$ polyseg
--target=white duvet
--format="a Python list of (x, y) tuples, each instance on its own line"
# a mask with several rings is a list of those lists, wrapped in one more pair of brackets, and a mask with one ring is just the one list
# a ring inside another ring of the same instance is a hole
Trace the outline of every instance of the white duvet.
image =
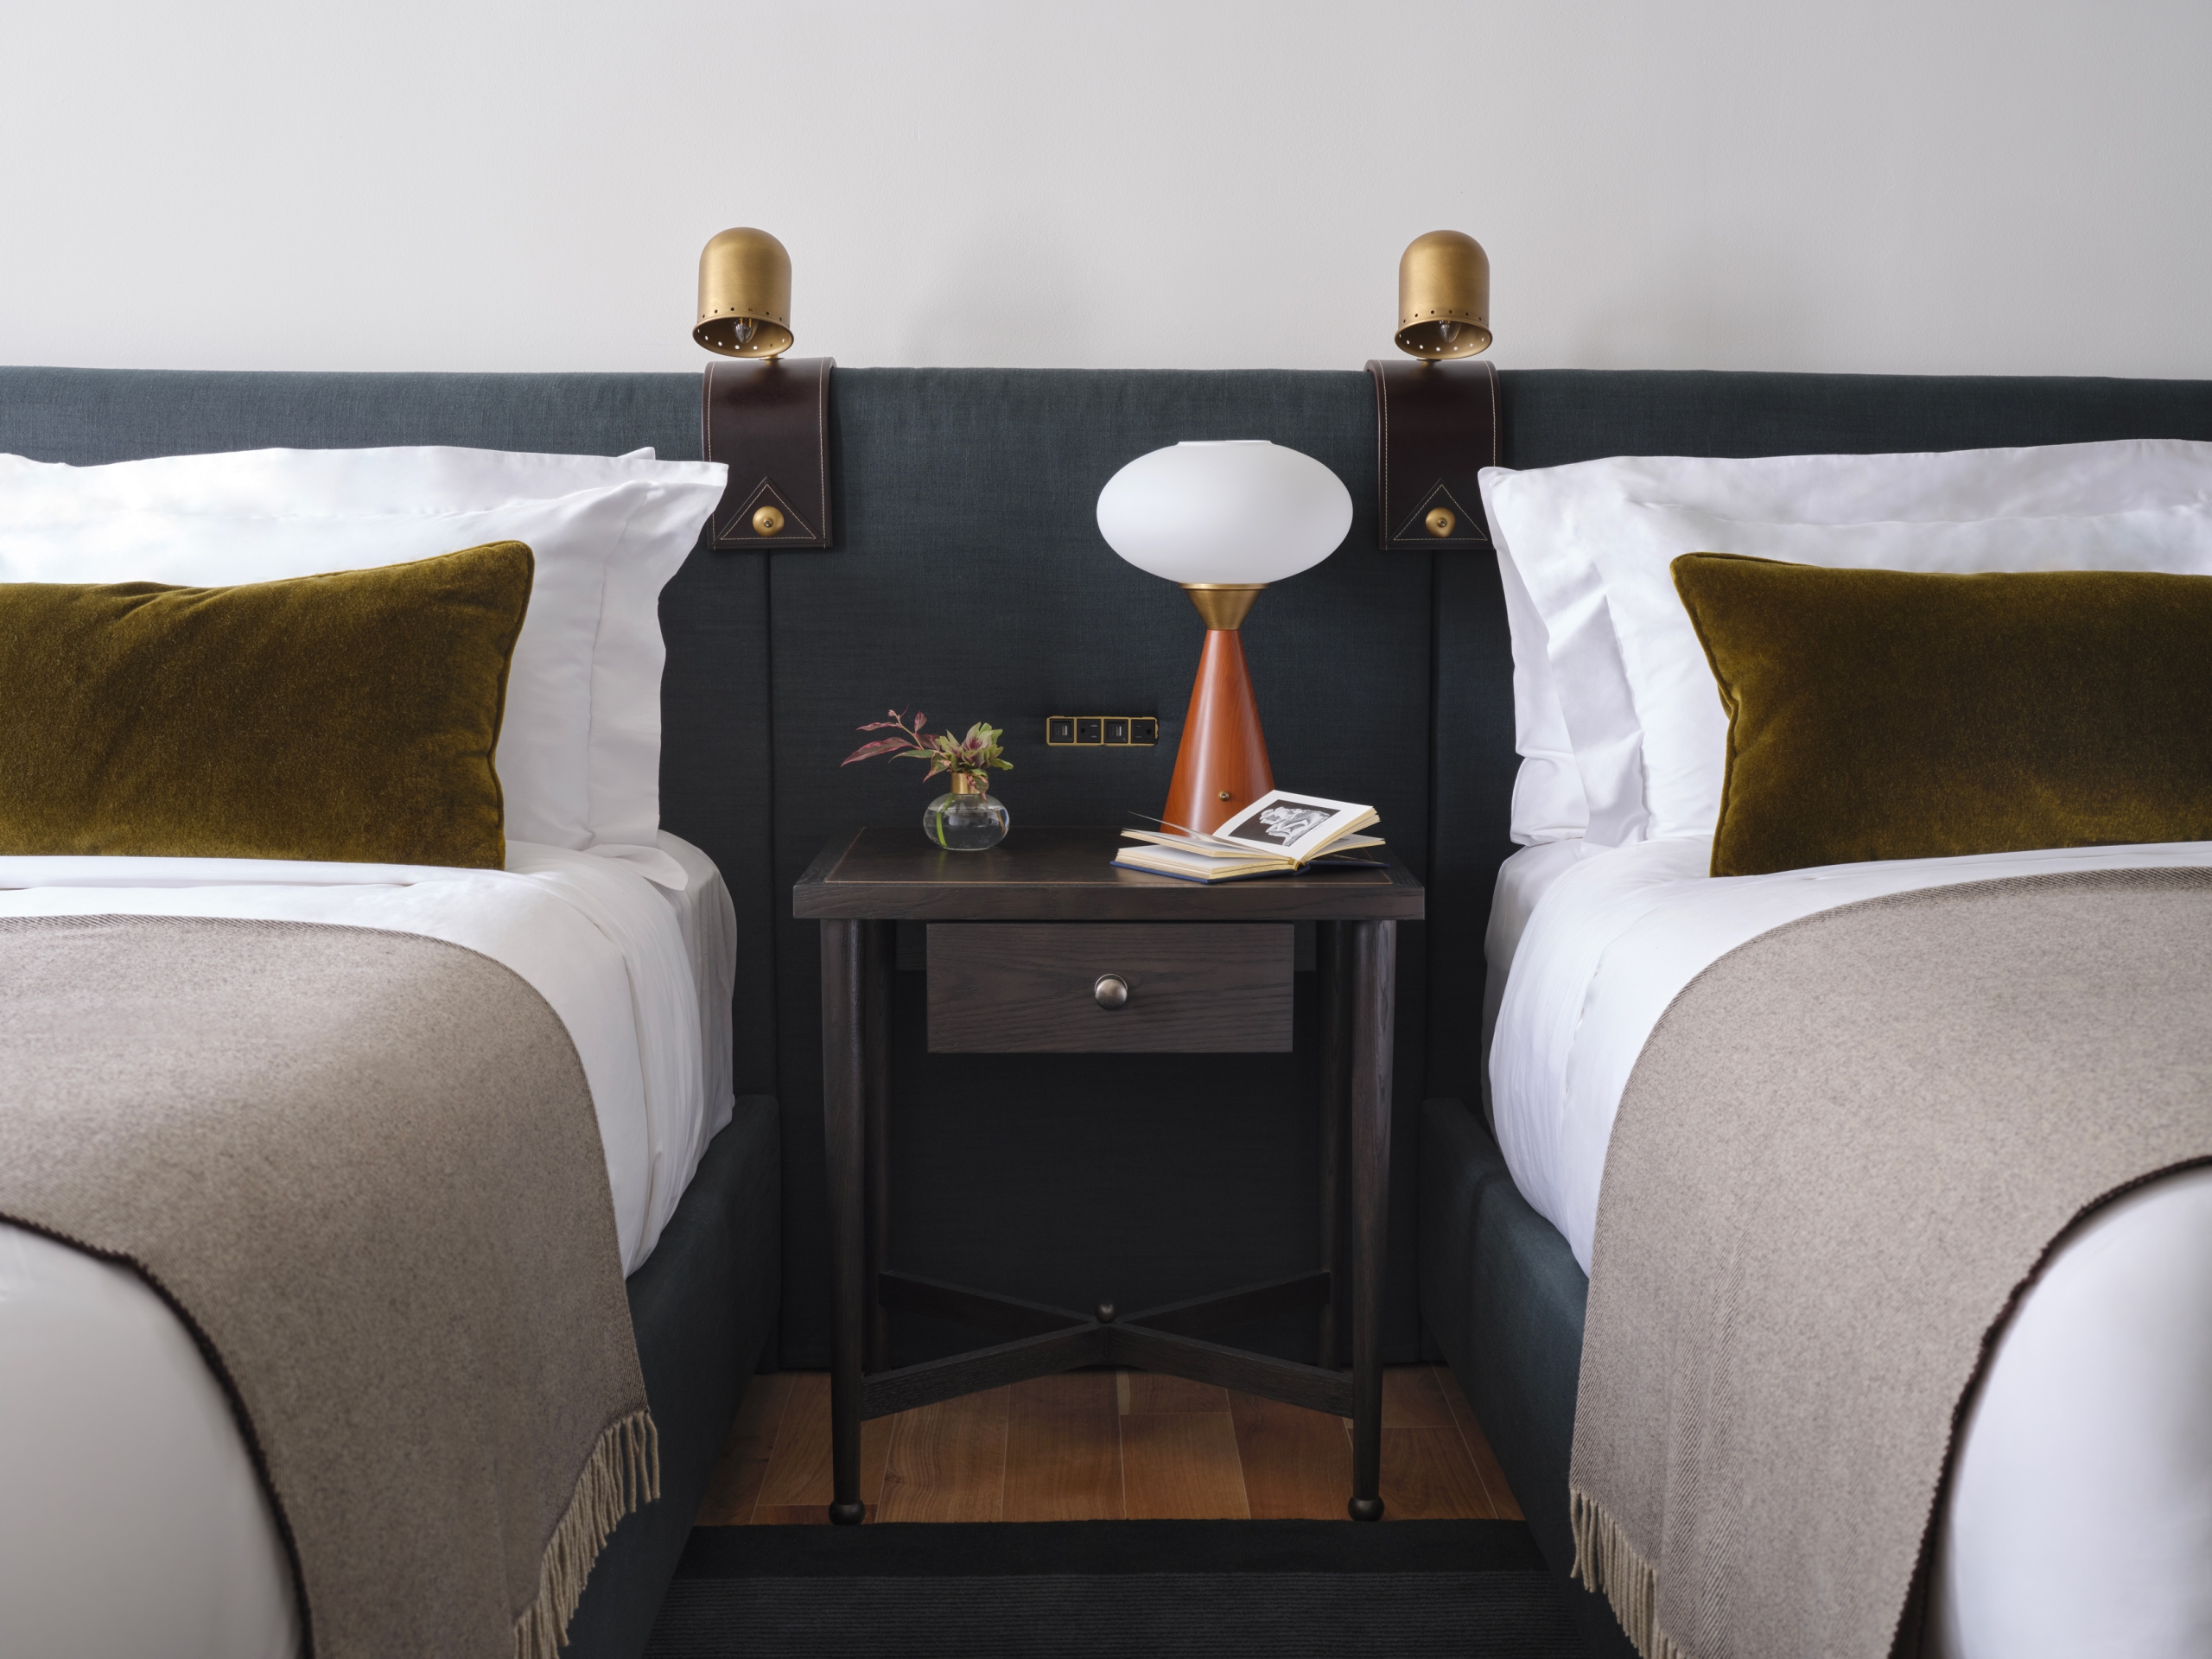
[[(2170, 1176), (2101, 1211), (2059, 1250), (2008, 1324), (1965, 1423), (1938, 1542), (1928, 1628), (1931, 1659), (2057, 1659), (2058, 1656), (2174, 1656), (2212, 1654), (2212, 1170)], [(1570, 841), (1527, 848), (1501, 870), (1490, 935), (1490, 1110), (1516, 1187), (1560, 1231), (1587, 1272), (1606, 1147), (1622, 1092), (1647, 1037), (1678, 992), (1717, 957), (1775, 926), (1825, 909), (1897, 891), (2031, 873), (2124, 866), (2212, 865), (2212, 843), (2077, 849), (1834, 867), (1716, 880), (1707, 877), (1711, 841), (1690, 836), (1605, 849)]]
[[(296, 1648), (289, 1573), (266, 1503), (224, 1397), (183, 1329), (135, 1274), (0, 1224), (0, 1653), (52, 1659), (288, 1659)], [(539, 990), (566, 1025), (592, 1088), (626, 1274), (645, 1262), (732, 1103), (728, 1013), (734, 950), (734, 912), (715, 868), (696, 848), (663, 833), (659, 846), (683, 868), (684, 890), (660, 887), (618, 860), (514, 842), (503, 872), (232, 861), (0, 857), (0, 914), (118, 913), (278, 918), (420, 933), (472, 948), (510, 967)]]

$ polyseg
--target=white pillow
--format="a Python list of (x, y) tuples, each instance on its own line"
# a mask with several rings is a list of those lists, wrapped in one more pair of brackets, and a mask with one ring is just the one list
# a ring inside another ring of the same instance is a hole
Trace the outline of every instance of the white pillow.
[(79, 469), (0, 456), (0, 580), (106, 582), (139, 579), (213, 586), (396, 563), (503, 538), (529, 543), (537, 560), (531, 605), (515, 652), (498, 760), (510, 837), (625, 856), (659, 880), (681, 886), (681, 870), (657, 849), (660, 680), (664, 652), (657, 615), (658, 592), (688, 555), (724, 486), (721, 464), (657, 462), (649, 450), (625, 457), (545, 456), (449, 448), (264, 452), (157, 459)]
[(1530, 601), (1588, 809), (1587, 837), (1600, 845), (1713, 832), (1725, 764), (1726, 721), (1707, 664), (1673, 588), (1669, 564), (1684, 551), (1739, 552), (1826, 566), (1942, 571), (2055, 569), (2156, 569), (2212, 575), (2212, 445), (2177, 441), (2133, 441), (2038, 448), (1872, 456), (1805, 456), (1752, 459), (1618, 458), (1529, 473), (1485, 472), (1484, 500)]
[(1490, 499), (1493, 478), (1513, 475), (1504, 468), (1484, 470), (1478, 482), (1497, 549), (1512, 652), (1516, 749), (1522, 756), (1511, 798), (1510, 834), (1515, 842), (1528, 846), (1584, 837), (1588, 822), (1588, 810), (1580, 774), (1551, 669), (1545, 626), (1515, 563), (1506, 536)]

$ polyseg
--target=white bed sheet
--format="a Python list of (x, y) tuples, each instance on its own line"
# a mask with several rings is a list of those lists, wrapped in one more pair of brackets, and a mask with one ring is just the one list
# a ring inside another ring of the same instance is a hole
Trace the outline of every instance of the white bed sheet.
[[(2171, 1175), (2103, 1210), (2061, 1248), (2008, 1324), (1964, 1424), (1938, 1543), (1927, 1630), (1930, 1659), (2040, 1659), (2086, 1653), (2141, 1656), (2212, 1653), (2212, 1171)], [(1491, 974), (1488, 1080), (1493, 1126), (1518, 1190), (1560, 1231), (1587, 1272), (1605, 1153), (1622, 1091), (1645, 1041), (1674, 996), (1711, 962), (1774, 926), (1832, 907), (1900, 891), (2005, 876), (2098, 868), (2212, 866), (2212, 842), (2091, 849), (1842, 866), (1718, 880), (1709, 878), (1710, 840), (1698, 836), (1605, 849), (1570, 842), (1524, 849), (1502, 869), (1488, 944)]]
[[(296, 1649), (289, 1572), (266, 1503), (224, 1396), (180, 1324), (134, 1274), (0, 1224), (0, 1652), (99, 1659), (287, 1659)], [(704, 853), (664, 831), (659, 843), (689, 878), (682, 892), (658, 886), (623, 864), (585, 853), (512, 842), (505, 872), (225, 861), (0, 858), (0, 914), (117, 913), (273, 917), (417, 932), (480, 950), (526, 978), (563, 1019), (591, 1084), (626, 1274), (646, 1260), (711, 1138), (731, 1117), (730, 995), (734, 971), (735, 914), (724, 882)]]

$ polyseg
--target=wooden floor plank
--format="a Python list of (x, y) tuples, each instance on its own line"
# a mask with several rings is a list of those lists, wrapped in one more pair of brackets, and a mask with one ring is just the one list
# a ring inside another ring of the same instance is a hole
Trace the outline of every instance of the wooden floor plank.
[(1002, 1518), (1011, 1389), (1000, 1388), (909, 1410), (895, 1418), (879, 1508), (884, 1522), (986, 1522)]
[[(785, 1516), (768, 1512), (828, 1505), (834, 1496), (830, 1410), (830, 1379), (827, 1372), (794, 1372), (780, 1427), (756, 1501), (755, 1521), (765, 1523), (787, 1523)], [(891, 1437), (892, 1419), (876, 1419), (863, 1422), (861, 1451), (861, 1499), (867, 1505), (879, 1502)]]
[(1232, 1417), (1250, 1517), (1255, 1520), (1344, 1519), (1351, 1490), (1351, 1450), (1340, 1418), (1244, 1394), (1231, 1392)]
[(1010, 1391), (1003, 1516), (1007, 1522), (1119, 1520), (1125, 1516), (1119, 1433), (1118, 1388), (1114, 1372), (1090, 1370), (1033, 1379), (1014, 1385)]
[(1455, 1427), (1453, 1417), (1440, 1387), (1434, 1366), (1422, 1364), (1384, 1367), (1382, 1426), (1386, 1428), (1447, 1428)]
[(1492, 1519), (1493, 1506), (1457, 1427), (1388, 1427), (1382, 1430), (1380, 1490), (1386, 1520)]
[(1245, 1519), (1250, 1514), (1231, 1414), (1225, 1409), (1217, 1412), (1132, 1413), (1119, 1418), (1128, 1517), (1131, 1519)]
[(751, 1520), (789, 1396), (792, 1373), (779, 1372), (754, 1377), (747, 1389), (717, 1459), (694, 1520), (696, 1525), (741, 1525)]
[[(868, 1520), (1061, 1520), (1132, 1518), (1341, 1519), (1350, 1487), (1350, 1421), (1153, 1373), (1093, 1371), (1060, 1374), (862, 1425), (862, 1496)], [(697, 1516), (699, 1524), (824, 1524), (831, 1489), (827, 1374), (775, 1373), (754, 1380), (728, 1437)], [(1495, 1456), (1447, 1367), (1390, 1367), (1385, 1371), (1382, 1491), (1389, 1519), (1521, 1518)]]
[(1486, 1491), (1496, 1518), (1517, 1520), (1524, 1518), (1497, 1459), (1449, 1367), (1439, 1366), (1437, 1370), (1439, 1387), (1452, 1411), (1455, 1423)]
[(1165, 1374), (1131, 1370), (1123, 1373), (1128, 1382), (1123, 1414), (1225, 1413), (1230, 1409), (1227, 1390), (1218, 1385), (1206, 1384)]

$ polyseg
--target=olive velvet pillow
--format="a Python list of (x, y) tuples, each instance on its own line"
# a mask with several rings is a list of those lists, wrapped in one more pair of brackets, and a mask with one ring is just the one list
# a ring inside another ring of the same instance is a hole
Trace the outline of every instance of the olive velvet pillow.
[(1694, 553), (1673, 561), (1674, 581), (1709, 660), (1729, 721), (1726, 776), (1710, 868), (1715, 876), (1751, 874), (1830, 864), (2065, 847), (2212, 839), (2212, 577), (2142, 572), (2075, 571), (1956, 575), (1819, 568), (1726, 554)]
[(238, 857), (499, 868), (505, 861), (503, 800), (494, 764), (511, 655), (529, 603), (534, 556), (522, 543), (503, 542), (404, 564), (227, 588), (0, 583), (0, 854)]

